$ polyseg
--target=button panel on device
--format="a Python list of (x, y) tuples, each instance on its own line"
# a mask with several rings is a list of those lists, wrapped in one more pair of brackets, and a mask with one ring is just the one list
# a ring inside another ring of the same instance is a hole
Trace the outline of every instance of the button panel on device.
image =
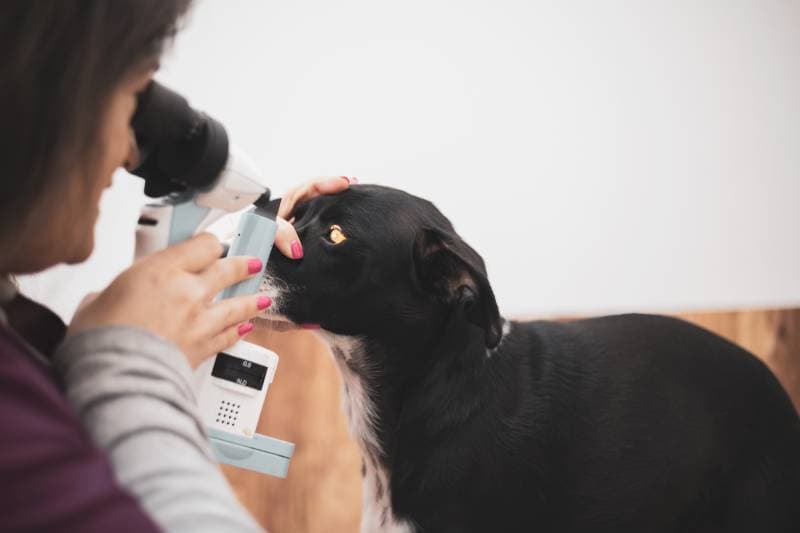
[(261, 390), (264, 384), (268, 369), (266, 366), (244, 359), (238, 358), (225, 353), (219, 353), (216, 358), (211, 374), (215, 377), (221, 379), (257, 390)]

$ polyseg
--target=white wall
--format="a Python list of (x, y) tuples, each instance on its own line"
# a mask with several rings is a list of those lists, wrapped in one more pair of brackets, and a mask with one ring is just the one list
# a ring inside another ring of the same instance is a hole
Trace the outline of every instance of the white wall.
[[(273, 181), (276, 192), (310, 176), (348, 174), (368, 181), (399, 187), (434, 201), (485, 259), (502, 309), (508, 314), (798, 305), (800, 294), (800, 1), (562, 1), (324, 0), (279, 2), (207, 0), (200, 2), (158, 77), (225, 123), (236, 142), (249, 151)], [(127, 235), (103, 236), (95, 269), (114, 270), (131, 245)]]

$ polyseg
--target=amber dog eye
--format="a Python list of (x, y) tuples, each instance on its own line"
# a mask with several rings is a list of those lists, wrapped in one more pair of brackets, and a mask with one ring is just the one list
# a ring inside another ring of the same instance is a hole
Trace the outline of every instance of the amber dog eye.
[(332, 243), (337, 244), (344, 242), (347, 238), (345, 234), (343, 233), (342, 228), (338, 225), (332, 225), (329, 230), (329, 239)]

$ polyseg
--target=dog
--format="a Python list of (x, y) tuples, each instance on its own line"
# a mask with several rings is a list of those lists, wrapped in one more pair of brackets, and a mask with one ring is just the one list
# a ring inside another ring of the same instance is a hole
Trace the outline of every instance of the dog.
[(328, 343), (342, 376), (344, 408), (363, 456), (364, 498), (361, 532), (414, 532), (800, 532), (800, 421), (786, 393), (765, 365), (745, 350), (703, 329), (673, 318), (632, 314), (566, 322), (515, 322), (501, 317), (481, 256), (460, 238), (447, 218), (430, 202), (396, 189), (373, 185), (356, 185), (338, 195), (317, 198), (297, 206), (294, 225), (304, 245), (304, 257), (299, 262), (271, 253), (262, 287), (274, 300), (266, 318), (313, 329)]

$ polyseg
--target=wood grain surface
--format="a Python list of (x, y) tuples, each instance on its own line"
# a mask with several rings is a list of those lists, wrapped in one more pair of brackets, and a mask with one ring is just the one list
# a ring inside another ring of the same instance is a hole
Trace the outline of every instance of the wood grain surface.
[[(225, 472), (243, 503), (271, 533), (355, 533), (359, 528), (361, 501), (360, 455), (346, 428), (346, 421), (341, 409), (340, 379), (327, 348), (312, 333), (300, 331), (278, 333), (260, 326), (247, 340), (268, 346), (281, 356), (275, 380), (270, 389), (259, 426), (260, 433), (292, 441), (297, 447), (287, 478), (283, 480), (225, 466)], [(738, 343), (765, 361), (790, 394), (796, 407), (800, 412), (800, 309), (693, 313), (678, 315)]]

